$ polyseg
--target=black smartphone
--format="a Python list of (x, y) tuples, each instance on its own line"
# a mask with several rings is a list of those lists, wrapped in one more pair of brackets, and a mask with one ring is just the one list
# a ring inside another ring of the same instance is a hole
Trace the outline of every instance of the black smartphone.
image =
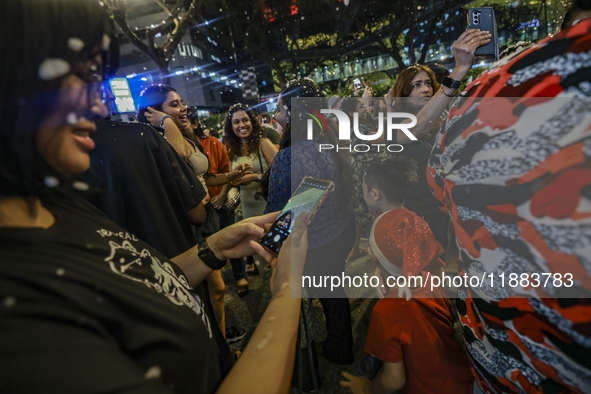
[(498, 61), (499, 54), (497, 26), (493, 8), (489, 7), (481, 7), (477, 8), (470, 8), (468, 12), (468, 29), (479, 29), (482, 31), (487, 31), (491, 33), (491, 38), (489, 43), (476, 49), (475, 56), (480, 57), (494, 57), (494, 59)]
[(365, 87), (364, 83), (359, 79), (361, 78), (354, 78), (353, 81), (355, 88), (359, 90), (364, 88)]
[(321, 180), (310, 177), (305, 177), (279, 215), (269, 229), (263, 236), (259, 242), (263, 247), (272, 253), (277, 256), (282, 246), (287, 238), (291, 233), (292, 229), (299, 214), (303, 212), (309, 212), (308, 223), (309, 224), (329, 194), (336, 187), (332, 181)]

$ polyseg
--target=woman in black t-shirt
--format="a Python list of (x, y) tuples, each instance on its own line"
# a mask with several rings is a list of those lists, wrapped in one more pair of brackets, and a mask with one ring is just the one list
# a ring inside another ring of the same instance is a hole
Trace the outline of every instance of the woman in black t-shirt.
[[(307, 247), (304, 214), (276, 260), (255, 243), (277, 214), (249, 219), (216, 233), (198, 246), (170, 260), (125, 230), (120, 228), (75, 194), (89, 187), (75, 178), (89, 167), (89, 151), (93, 149), (94, 119), (107, 115), (103, 80), (112, 69), (109, 50), (113, 29), (98, 2), (66, 0), (5, 0), (0, 3), (0, 15), (8, 16), (0, 26), (0, 33), (14, 38), (0, 48), (0, 58), (5, 59), (0, 77), (0, 115), (3, 120), (0, 136), (0, 304), (0, 391), (5, 392), (105, 392), (255, 392), (279, 392), (288, 390), (294, 355), (300, 304), (298, 287), (290, 285), (292, 269), (301, 275)], [(211, 321), (203, 311), (201, 299), (190, 290), (228, 259), (256, 253), (268, 258), (274, 268), (272, 280), (273, 300), (239, 361), (225, 377), (219, 367), (219, 350), (211, 338)]]

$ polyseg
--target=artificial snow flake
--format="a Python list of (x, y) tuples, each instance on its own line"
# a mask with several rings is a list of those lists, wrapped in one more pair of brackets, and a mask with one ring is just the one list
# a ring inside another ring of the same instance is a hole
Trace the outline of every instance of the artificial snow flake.
[(84, 48), (85, 44), (81, 39), (74, 37), (72, 37), (68, 39), (67, 44), (70, 49), (76, 52), (80, 51)]
[(56, 58), (48, 58), (43, 61), (39, 67), (38, 71), (38, 75), (40, 79), (47, 81), (52, 80), (65, 75), (69, 73), (71, 68), (70, 64), (66, 61), (62, 59)]
[(90, 188), (88, 184), (84, 182), (79, 181), (75, 181), (72, 186), (76, 189), (80, 191), (86, 191)]
[(53, 188), (59, 185), (59, 180), (56, 178), (52, 176), (46, 176), (44, 179), (44, 183), (46, 187), (51, 188)]
[(71, 112), (66, 116), (66, 122), (71, 125), (78, 123), (78, 118), (76, 114), (77, 113)]

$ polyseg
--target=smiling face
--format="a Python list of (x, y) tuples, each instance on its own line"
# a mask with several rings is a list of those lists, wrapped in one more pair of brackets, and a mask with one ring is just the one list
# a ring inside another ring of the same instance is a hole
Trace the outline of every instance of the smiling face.
[(408, 96), (409, 103), (413, 108), (420, 109), (426, 104), (433, 95), (433, 88), (431, 80), (426, 72), (421, 71), (411, 79), (412, 90)]
[(245, 111), (237, 111), (232, 114), (231, 123), (234, 134), (243, 140), (243, 142), (248, 140), (248, 139), (252, 133), (252, 124), (249, 117)]
[(171, 116), (174, 122), (181, 131), (187, 126), (189, 122), (187, 118), (187, 109), (178, 93), (172, 91), (168, 93), (164, 102), (162, 105), (162, 112), (166, 113), (166, 114)]
[[(73, 74), (64, 78), (53, 107), (46, 118), (42, 122), (35, 136), (35, 145), (41, 157), (55, 170), (65, 175), (79, 174), (87, 170), (90, 164), (89, 152), (96, 146), (90, 136), (97, 129), (92, 119), (103, 118), (108, 114), (108, 110), (96, 88), (97, 84), (91, 85), (87, 84), (78, 76)], [(95, 65), (101, 60), (93, 59)]]

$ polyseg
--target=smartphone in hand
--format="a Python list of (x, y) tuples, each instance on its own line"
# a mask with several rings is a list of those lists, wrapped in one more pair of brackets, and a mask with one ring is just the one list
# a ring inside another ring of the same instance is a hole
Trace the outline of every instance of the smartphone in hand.
[(354, 87), (359, 90), (365, 88), (365, 84), (359, 79), (361, 78), (355, 78), (353, 79)]
[(336, 187), (332, 181), (321, 180), (310, 177), (305, 177), (279, 215), (269, 229), (263, 236), (259, 242), (262, 246), (273, 254), (277, 256), (282, 246), (290, 234), (298, 216), (303, 212), (309, 212), (308, 223), (309, 224), (329, 194)]
[(487, 31), (491, 33), (491, 39), (489, 43), (476, 49), (475, 54), (476, 57), (492, 57), (497, 61), (499, 57), (498, 37), (496, 21), (493, 8), (489, 7), (481, 7), (477, 8), (470, 8), (468, 12), (468, 29), (479, 29), (482, 31)]

